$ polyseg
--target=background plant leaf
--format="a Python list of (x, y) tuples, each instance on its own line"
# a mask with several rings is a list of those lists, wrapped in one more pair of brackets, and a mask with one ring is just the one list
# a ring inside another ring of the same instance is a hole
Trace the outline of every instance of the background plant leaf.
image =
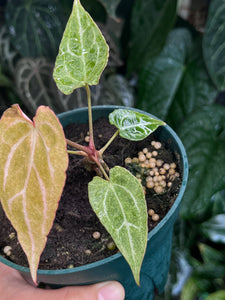
[(225, 33), (225, 0), (215, 0), (211, 1), (205, 32), (203, 40), (203, 52), (206, 66), (211, 77), (218, 90), (225, 90), (225, 43), (224, 39)]
[(141, 140), (145, 138), (158, 128), (160, 126), (165, 124), (163, 121), (156, 119), (140, 113), (131, 110), (125, 109), (117, 109), (110, 113), (109, 118), (110, 123), (118, 128), (120, 136), (129, 140), (136, 141), (137, 141)]
[(218, 291), (211, 294), (204, 299), (206, 300), (224, 300), (225, 298), (225, 290), (220, 290), (222, 291)]
[(174, 24), (176, 16), (176, 12), (177, 2), (176, 0), (170, 1), (172, 0), (136, 0), (132, 9), (131, 28), (130, 50), (130, 54), (128, 59), (129, 73), (133, 71), (141, 70), (147, 58), (153, 57), (160, 52), (166, 40), (167, 36), (169, 32), (172, 28)]
[(203, 234), (203, 235), (207, 237), (210, 241), (218, 243), (219, 242), (225, 244), (225, 214), (219, 214), (206, 221), (202, 223), (200, 227)]
[(41, 57), (43, 56), (53, 60), (55, 59), (65, 24), (65, 19), (58, 1), (56, 0), (47, 0), (49, 1), (41, 0), (37, 1), (23, 0), (17, 0), (15, 5), (15, 1), (10, 0), (8, 3), (6, 9), (6, 17), (7, 27), (11, 37), (11, 41), (17, 51), (18, 50), (21, 56), (26, 57)]
[(99, 29), (90, 16), (81, 5), (79, 0), (74, 0), (73, 9), (68, 22), (61, 42), (58, 57), (57, 55), (53, 76), (59, 89), (65, 94), (70, 94), (74, 89), (87, 85), (95, 85), (99, 83), (99, 78), (107, 63), (108, 59), (108, 47)]
[(33, 122), (22, 112), (18, 105), (14, 105), (6, 111), (0, 121), (0, 153), (1, 157), (0, 174), (0, 197), (3, 208), (7, 216), (11, 222), (17, 233), (19, 241), (28, 259), (32, 278), (36, 283), (36, 273), (40, 257), (46, 243), (47, 236), (52, 226), (58, 204), (64, 185), (66, 176), (65, 172), (68, 165), (68, 157), (64, 135), (62, 128), (57, 118), (51, 110), (47, 107), (41, 106), (38, 110)]
[(0, 64), (0, 87), (9, 87), (11, 84), (11, 82), (7, 76), (4, 76), (6, 75), (2, 73), (2, 68)]
[(204, 106), (213, 102), (217, 92), (213, 86), (208, 76), (201, 57), (201, 44), (199, 40), (193, 41), (190, 33), (187, 29), (179, 28), (172, 31), (169, 35), (165, 46), (162, 52), (155, 58), (148, 60), (140, 75), (138, 86), (138, 101), (137, 106), (141, 109), (150, 112), (160, 118), (167, 121), (173, 127), (179, 126), (181, 122), (187, 115), (198, 107)]
[(53, 81), (52, 77), (53, 65), (43, 58), (31, 59), (33, 58), (23, 58), (25, 59), (20, 59), (17, 65), (15, 75), (16, 83), (16, 87), (17, 91), (21, 98), (24, 104), (31, 113), (35, 113), (36, 109), (41, 105), (47, 105), (57, 113), (64, 111), (63, 102), (58, 101), (55, 98), (56, 87)]
[(179, 299), (184, 300), (191, 300), (195, 299), (198, 294), (199, 290), (196, 279), (191, 277), (186, 283), (184, 286), (184, 288), (182, 289), (181, 298)]
[(200, 220), (206, 217), (209, 208), (212, 204), (211, 199), (215, 193), (224, 189), (225, 187), (225, 153), (224, 149), (225, 131), (225, 108), (220, 105), (212, 105), (197, 111), (184, 121), (178, 132), (184, 144), (186, 149), (190, 167), (189, 179), (186, 191), (184, 195), (181, 210), (182, 217), (196, 219)]
[(139, 283), (140, 270), (147, 243), (147, 211), (145, 197), (143, 193), (143, 189), (139, 181), (126, 169), (117, 166), (110, 170), (110, 180), (106, 181), (99, 177), (95, 177), (89, 184), (88, 188), (90, 204), (102, 223), (110, 234), (120, 251), (127, 261), (131, 268), (135, 279), (138, 285)]
[(112, 105), (120, 105), (129, 107), (133, 107), (134, 105), (134, 92), (132, 88), (124, 76), (117, 74), (112, 74), (105, 79), (102, 84), (102, 89), (101, 94), (98, 100), (92, 103), (95, 103), (101, 105), (111, 104)]
[(98, 0), (102, 3), (110, 17), (114, 18), (115, 20), (116, 18), (116, 9), (121, 0)]
[(11, 45), (9, 33), (7, 31), (6, 26), (3, 26), (0, 31), (0, 61), (4, 71), (9, 75), (13, 76), (15, 72), (16, 61), (17, 61), (20, 56), (19, 54)]
[(219, 214), (225, 214), (225, 190), (217, 192), (214, 196), (213, 194), (213, 197), (211, 198), (212, 206), (212, 216)]

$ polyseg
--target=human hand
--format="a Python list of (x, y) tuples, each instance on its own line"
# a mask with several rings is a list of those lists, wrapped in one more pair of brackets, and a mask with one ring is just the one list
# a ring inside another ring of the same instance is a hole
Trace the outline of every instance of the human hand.
[(123, 300), (125, 296), (124, 290), (121, 284), (117, 282), (105, 282), (87, 286), (67, 287), (55, 290), (39, 289), (32, 286), (23, 279), (19, 273), (15, 270), (1, 263), (0, 264), (0, 296), (1, 300), (67, 300)]

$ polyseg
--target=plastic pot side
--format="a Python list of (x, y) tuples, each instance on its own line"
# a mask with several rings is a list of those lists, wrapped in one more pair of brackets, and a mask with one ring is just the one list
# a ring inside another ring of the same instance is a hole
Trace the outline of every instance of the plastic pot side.
[[(173, 226), (178, 215), (180, 203), (182, 199), (186, 186), (188, 177), (188, 163), (185, 150), (179, 138), (173, 130), (167, 125), (158, 128), (156, 132), (160, 141), (165, 142), (170, 149), (179, 157), (181, 164), (183, 180), (179, 193), (175, 202), (167, 214), (163, 219), (148, 235), (148, 244), (144, 260), (142, 265), (140, 287), (136, 285), (130, 268), (125, 260), (120, 253), (118, 253), (110, 257), (94, 263), (72, 269), (52, 270), (38, 270), (38, 282), (42, 282), (53, 287), (58, 287), (72, 285), (85, 285), (108, 280), (115, 280), (121, 282), (125, 288), (127, 300), (148, 300), (153, 299), (155, 288), (159, 293), (163, 291), (167, 278), (170, 263)], [(58, 115), (60, 121), (63, 127), (71, 123), (83, 123), (88, 122), (88, 118), (87, 107), (66, 112)], [(93, 106), (93, 120), (103, 117), (107, 117), (114, 109), (121, 108), (126, 108), (119, 106)], [(31, 282), (29, 268), (20, 266), (0, 256), (0, 261), (5, 264), (13, 268), (18, 270), (27, 281)], [(151, 116), (153, 115), (136, 109), (128, 108)]]

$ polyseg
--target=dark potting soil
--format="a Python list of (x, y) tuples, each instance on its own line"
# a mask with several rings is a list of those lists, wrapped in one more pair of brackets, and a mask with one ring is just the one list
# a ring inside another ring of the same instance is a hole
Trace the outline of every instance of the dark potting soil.
[[(116, 253), (118, 249), (109, 250), (107, 245), (112, 241), (110, 236), (100, 222), (90, 206), (88, 199), (88, 184), (96, 174), (95, 171), (88, 172), (84, 166), (81, 156), (70, 155), (66, 184), (58, 208), (53, 226), (48, 236), (47, 243), (41, 257), (39, 269), (61, 269), (79, 266), (100, 260)], [(125, 166), (124, 161), (126, 157), (134, 157), (145, 147), (152, 151), (151, 141), (155, 139), (154, 133), (144, 140), (139, 142), (133, 142), (123, 139), (118, 136), (104, 153), (104, 160), (110, 168), (116, 165)], [(0, 208), (0, 217), (1, 221), (0, 234), (0, 254), (18, 264), (24, 266), (28, 266), (26, 257), (17, 239), (16, 232)], [(146, 198), (148, 209), (153, 209), (159, 215), (159, 219), (156, 223), (149, 217), (148, 221), (149, 231), (155, 227), (165, 215), (173, 204), (179, 191), (181, 181), (180, 177), (174, 180), (172, 186), (164, 193), (159, 195), (152, 190), (147, 189)], [(115, 132), (116, 128), (108, 123), (106, 119), (102, 118), (94, 122), (94, 131), (95, 145), (97, 149), (102, 148)], [(82, 144), (87, 145), (84, 139), (87, 134), (88, 128), (88, 124), (81, 124), (77, 125), (71, 124), (65, 128), (65, 134), (67, 138)], [(158, 157), (168, 163), (174, 162), (179, 166), (177, 158), (163, 146), (158, 150)], [(3, 250), (6, 245), (12, 248), (10, 256), (6, 256)], [(93, 238), (93, 232), (99, 232), (101, 236), (98, 240)], [(182, 175), (182, 170), (178, 168), (178, 172)]]

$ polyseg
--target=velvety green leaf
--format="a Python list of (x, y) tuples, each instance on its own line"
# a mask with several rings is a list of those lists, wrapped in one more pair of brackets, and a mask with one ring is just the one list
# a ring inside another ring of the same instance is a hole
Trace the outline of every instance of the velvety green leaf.
[(129, 71), (140, 70), (144, 64), (147, 58), (154, 56), (160, 52), (165, 42), (167, 36), (169, 32), (173, 27), (176, 16), (176, 12), (177, 0), (170, 1), (172, 0), (136, 0), (133, 7), (131, 23), (131, 32), (130, 49), (129, 62), (128, 60), (129, 67)]
[(210, 80), (206, 71), (201, 55), (201, 45), (199, 40), (193, 42), (190, 32), (186, 29), (174, 29), (169, 35), (165, 46), (162, 52), (155, 58), (149, 60), (140, 75), (138, 86), (138, 107), (153, 114), (162, 119), (166, 120), (172, 127), (180, 126), (180, 124), (187, 115), (198, 107), (204, 106), (213, 102), (217, 92)]
[(198, 219), (205, 218), (206, 213), (212, 205), (211, 198), (217, 192), (225, 189), (225, 153), (224, 149), (225, 133), (225, 107), (218, 105), (211, 105), (195, 112), (181, 124), (182, 125), (178, 131), (178, 133), (182, 140), (186, 149), (190, 168), (189, 178), (186, 190), (182, 200), (181, 211), (181, 215), (186, 218), (193, 218)]
[(119, 132), (120, 136), (129, 140), (136, 141), (137, 141), (141, 140), (145, 138), (158, 128), (160, 126), (165, 124), (163, 121), (156, 119), (140, 113), (131, 110), (125, 109), (115, 109), (109, 116), (109, 120), (111, 124), (116, 126), (119, 130)]
[(90, 16), (81, 5), (79, 0), (74, 0), (73, 9), (66, 27), (60, 46), (59, 53), (56, 60), (53, 76), (59, 89), (65, 94), (70, 94), (74, 89), (87, 85), (95, 85), (99, 83), (99, 78), (107, 63), (108, 57), (108, 47), (99, 29)]
[(23, 0), (17, 0), (15, 6), (15, 1), (8, 1), (6, 9), (6, 18), (8, 29), (10, 33), (12, 42), (15, 47), (23, 57), (47, 57), (51, 59), (55, 59), (65, 23), (64, 16), (58, 1), (56, 0), (41, 0), (37, 1)]
[(118, 248), (127, 261), (131, 268), (134, 275), (135, 281), (139, 284), (140, 269), (145, 252), (147, 241), (147, 211), (145, 197), (143, 193), (143, 189), (139, 181), (126, 169), (117, 166), (110, 170), (110, 180), (106, 181), (99, 177), (95, 177), (89, 184), (88, 189), (90, 202), (93, 209), (106, 229), (112, 237)]
[(225, 34), (225, 0), (213, 0), (211, 2), (204, 35), (203, 44), (203, 52), (206, 65), (208, 69), (210, 75), (213, 81), (219, 90), (225, 90), (225, 42), (224, 38)]
[(218, 215), (213, 217), (209, 220), (205, 222), (202, 223), (200, 228), (201, 228), (203, 235), (204, 235), (212, 241), (215, 242), (225, 243), (225, 214), (220, 214)]
[(12, 225), (17, 232), (19, 241), (27, 257), (29, 264), (32, 278), (36, 283), (36, 272), (38, 267), (40, 256), (45, 246), (48, 234), (52, 226), (60, 197), (64, 186), (66, 175), (65, 173), (68, 165), (68, 157), (65, 138), (62, 127), (54, 113), (47, 107), (41, 106), (38, 110), (32, 122), (22, 111), (18, 105), (14, 105), (5, 112), (0, 121), (0, 155), (1, 159), (0, 170), (0, 195), (1, 203), (6, 214)]
[(207, 297), (206, 296), (205, 300), (224, 300), (225, 298), (225, 290), (221, 290), (216, 292), (215, 292), (211, 294)]
[(109, 15), (110, 16), (115, 19), (116, 19), (116, 9), (118, 5), (121, 0), (99, 0), (103, 5), (106, 9), (106, 10)]

